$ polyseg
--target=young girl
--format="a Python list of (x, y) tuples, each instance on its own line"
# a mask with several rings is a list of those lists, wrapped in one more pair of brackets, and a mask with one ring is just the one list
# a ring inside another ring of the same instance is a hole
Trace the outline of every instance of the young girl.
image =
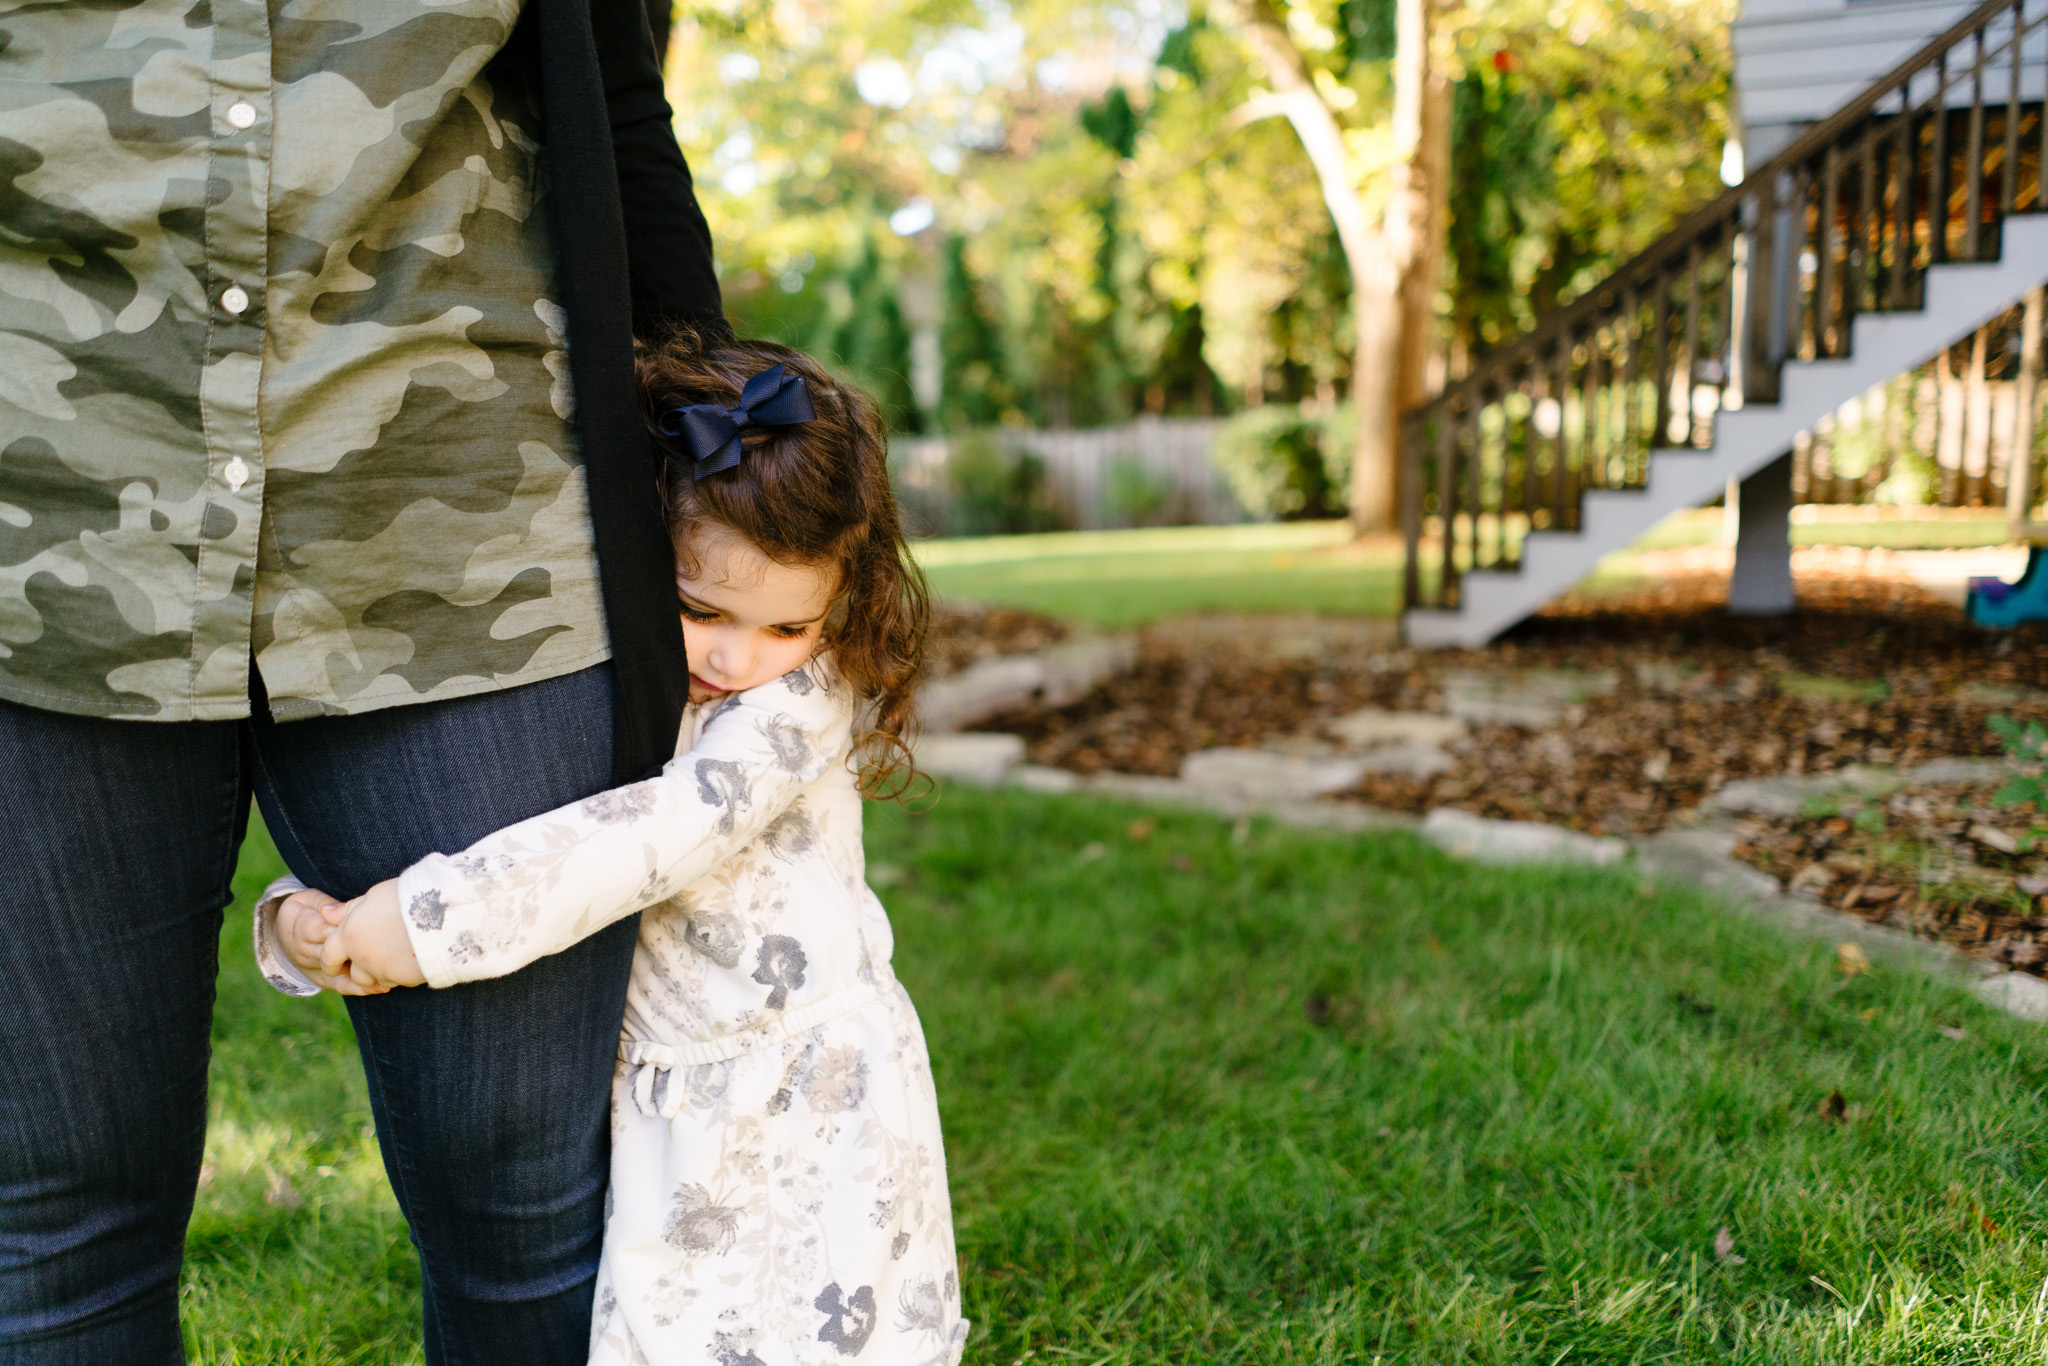
[(300, 967), (361, 991), (462, 982), (510, 973), (638, 910), (642, 916), (614, 1085), (612, 1174), (593, 1325), (592, 1362), (787, 1366), (850, 1359), (904, 1366), (957, 1362), (965, 1339), (936, 1101), (919, 1021), (891, 969), (892, 930), (864, 877), (860, 800), (900, 765), (928, 614), (922, 579), (909, 558), (886, 475), (884, 427), (870, 402), (796, 351), (755, 341), (710, 347), (689, 336), (641, 360), (647, 417), (685, 476), (667, 495), (692, 682), (678, 756), (656, 777), (508, 827), (457, 854), (433, 854), (345, 907), (286, 881), (259, 905), (257, 941), (267, 976), (288, 991), (312, 988)]

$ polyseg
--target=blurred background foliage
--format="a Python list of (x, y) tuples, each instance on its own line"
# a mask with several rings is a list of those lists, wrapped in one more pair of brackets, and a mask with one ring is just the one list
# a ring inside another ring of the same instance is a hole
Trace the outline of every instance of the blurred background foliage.
[[(1195, 0), (682, 0), (667, 65), (678, 128), (715, 232), (730, 312), (745, 330), (813, 349), (851, 369), (882, 399), (901, 433), (957, 433), (996, 426), (1093, 426), (1145, 414), (1219, 416), (1272, 403), (1330, 413), (1345, 397), (1352, 338), (1349, 279), (1313, 169), (1284, 120), (1241, 117), (1261, 82), (1238, 40)], [(1430, 368), (1452, 375), (1588, 285), (1714, 191), (1726, 126), (1728, 0), (1491, 0), (1440, 11), (1455, 79), (1451, 212)], [(1392, 96), (1393, 0), (1281, 0), (1279, 8), (1370, 179)], [(1028, 467), (986, 461), (968, 475), (997, 523), (1030, 506)], [(1265, 470), (1273, 516), (1341, 512), (1340, 492)], [(1292, 421), (1295, 445), (1316, 446), (1327, 423)]]

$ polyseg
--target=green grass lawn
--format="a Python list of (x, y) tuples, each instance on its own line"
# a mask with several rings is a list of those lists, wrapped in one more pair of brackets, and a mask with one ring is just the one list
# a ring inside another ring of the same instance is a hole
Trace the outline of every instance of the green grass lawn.
[[(1391, 538), (1361, 549), (1348, 547), (1349, 529), (1342, 522), (1301, 522), (948, 539), (919, 542), (915, 551), (941, 598), (1026, 608), (1103, 627), (1123, 628), (1189, 612), (1292, 612), (1393, 617), (1400, 607), (1401, 550)], [(1877, 509), (1803, 509), (1790, 537), (1794, 543), (1938, 549), (2001, 545), (2008, 539), (2003, 509), (1928, 509), (1915, 519), (1873, 517)], [(1711, 544), (1722, 536), (1722, 512), (1711, 508), (1677, 512), (1656, 525), (1634, 546), (1603, 559), (1588, 585), (1594, 592), (1634, 588), (1649, 580), (1635, 552)]]
[[(1642, 1362), (2038, 1363), (2048, 1351), (2043, 1033), (1918, 975), (1885, 970), (1841, 978), (1827, 946), (1791, 942), (1683, 892), (1652, 894), (1626, 872), (1488, 869), (1451, 861), (1402, 834), (1361, 839), (1253, 827), (1245, 840), (1206, 816), (1158, 815), (1153, 833), (1113, 804), (958, 790), (926, 816), (870, 807), (870, 859), (897, 923), (899, 969), (923, 1010), (941, 1090), (975, 1363)], [(231, 916), (217, 1041), (210, 1180), (194, 1225), (186, 1302), (194, 1359), (222, 1363), (414, 1361), (415, 1271), (376, 1161), (345, 1018), (331, 998), (308, 1005), (267, 994)], [(255, 843), (244, 862), (244, 896), (275, 864)], [(1821, 1112), (1839, 1090), (1843, 1119)]]
[(1301, 612), (1392, 617), (1400, 606), (1400, 552), (1393, 543), (1361, 553), (1347, 548), (1348, 526), (1341, 522), (1304, 522), (933, 540), (917, 543), (917, 555), (940, 597), (1024, 608), (1105, 627), (1127, 627), (1190, 611)]

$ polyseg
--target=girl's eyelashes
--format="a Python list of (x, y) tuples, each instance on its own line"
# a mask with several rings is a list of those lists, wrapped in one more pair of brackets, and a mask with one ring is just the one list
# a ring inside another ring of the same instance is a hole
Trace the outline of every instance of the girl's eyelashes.
[[(694, 622), (707, 623), (719, 620), (719, 612), (697, 606), (687, 601), (679, 601), (679, 606), (683, 615)], [(817, 623), (800, 625), (780, 625), (768, 628), (772, 634), (785, 639), (800, 639), (807, 635)]]

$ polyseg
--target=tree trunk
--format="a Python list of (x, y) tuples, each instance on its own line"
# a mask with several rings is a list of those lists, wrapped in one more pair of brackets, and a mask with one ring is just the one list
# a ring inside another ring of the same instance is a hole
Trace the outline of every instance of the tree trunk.
[(1356, 339), (1351, 393), (1357, 419), (1357, 436), (1351, 476), (1350, 511), (1354, 534), (1361, 535), (1389, 530), (1398, 517), (1398, 404), (1396, 388), (1401, 342), (1401, 300), (1398, 281), (1389, 281), (1387, 288), (1355, 287), (1354, 294)]
[(1440, 75), (1431, 90), (1431, 0), (1397, 0), (1397, 43), (1392, 128), (1396, 154), (1387, 206), (1381, 223), (1371, 223), (1337, 119), (1319, 93), (1272, 0), (1216, 0), (1210, 14), (1236, 28), (1264, 68), (1274, 92), (1245, 106), (1240, 119), (1285, 114), (1312, 162), (1352, 275), (1357, 340), (1351, 385), (1358, 426), (1350, 489), (1351, 520), (1358, 534), (1391, 530), (1399, 514), (1399, 412), (1421, 397), (1434, 290), (1441, 260), (1449, 159), (1449, 85)]
[(1421, 182), (1414, 191), (1420, 210), (1413, 257), (1401, 283), (1401, 336), (1396, 384), (1396, 404), (1404, 413), (1428, 399), (1427, 370), (1435, 323), (1435, 299), (1446, 249), (1451, 148), (1451, 84), (1446, 71), (1447, 63), (1432, 60), (1422, 80), (1421, 120), (1412, 175)]
[(1394, 529), (1400, 512), (1400, 414), (1424, 400), (1426, 365), (1448, 213), (1450, 86), (1442, 63), (1434, 61), (1433, 0), (1397, 0), (1392, 127), (1395, 161), (1381, 233), (1395, 278), (1386, 294), (1359, 284), (1356, 301), (1358, 341), (1353, 387), (1359, 425), (1352, 477), (1351, 503), (1353, 531), (1360, 536)]

